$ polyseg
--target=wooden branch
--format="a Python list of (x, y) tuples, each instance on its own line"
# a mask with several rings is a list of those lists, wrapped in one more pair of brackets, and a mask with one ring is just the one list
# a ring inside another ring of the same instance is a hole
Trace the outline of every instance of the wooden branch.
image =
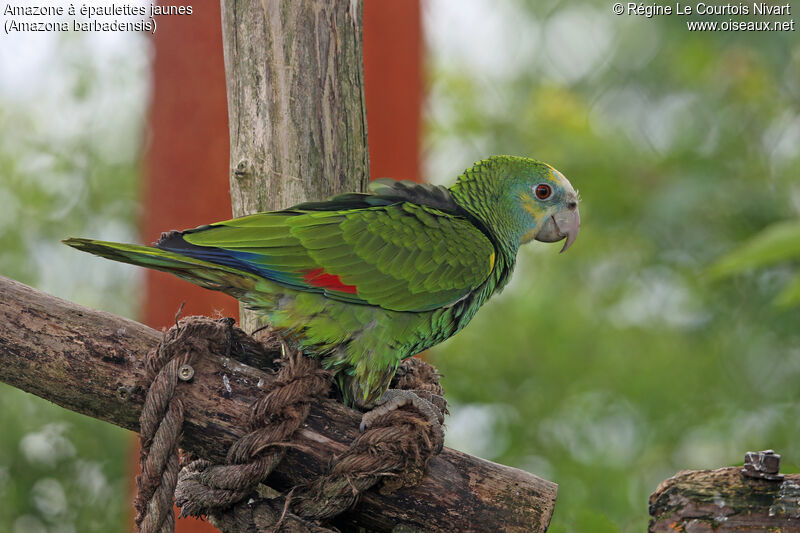
[[(222, 19), (229, 116), (232, 208), (235, 216), (285, 208), (303, 201), (324, 199), (336, 193), (364, 190), (368, 180), (369, 166), (363, 80), (361, 0), (222, 0)], [(240, 307), (243, 329), (252, 332), (259, 323), (252, 312)]]
[(716, 470), (683, 471), (662, 482), (650, 498), (650, 532), (733, 532), (780, 531), (784, 533), (800, 533), (800, 474), (786, 475), (782, 481), (771, 481), (746, 477), (741, 474), (742, 467), (729, 467)]
[[(162, 338), (160, 333), (136, 322), (80, 306), (40, 292), (15, 281), (0, 277), (0, 380), (78, 412), (133, 430), (138, 431), (138, 418), (145, 392), (143, 357)], [(546, 531), (553, 509), (558, 486), (524, 471), (492, 463), (447, 448), (430, 462), (430, 471), (419, 486), (384, 495), (369, 490), (355, 509), (338, 519), (336, 523), (386, 532), (401, 524), (412, 530), (452, 532), (481, 531), (532, 532)], [(217, 463), (223, 460), (230, 445), (243, 434), (242, 423), (253, 401), (268, 388), (274, 376), (223, 356), (199, 360), (193, 382), (180, 386), (186, 408), (186, 419), (182, 447)], [(267, 482), (280, 491), (310, 480), (324, 470), (333, 455), (343, 452), (358, 434), (359, 414), (330, 399), (313, 407), (306, 426), (298, 434), (299, 449), (290, 448), (286, 458)]]

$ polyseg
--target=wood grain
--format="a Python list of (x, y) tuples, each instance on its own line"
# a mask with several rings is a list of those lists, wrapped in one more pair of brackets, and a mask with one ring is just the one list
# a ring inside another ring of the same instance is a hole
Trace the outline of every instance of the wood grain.
[(771, 481), (749, 478), (741, 475), (741, 467), (730, 467), (715, 470), (683, 471), (662, 482), (650, 498), (650, 533), (678, 531), (700, 533), (704, 532), (731, 533), (778, 531), (785, 533), (800, 533), (800, 474), (786, 475), (783, 481)]

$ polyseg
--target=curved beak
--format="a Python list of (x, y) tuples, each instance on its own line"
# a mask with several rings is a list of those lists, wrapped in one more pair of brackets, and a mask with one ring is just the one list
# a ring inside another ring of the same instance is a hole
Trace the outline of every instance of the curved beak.
[(560, 252), (564, 252), (570, 247), (577, 237), (580, 227), (580, 217), (577, 202), (571, 201), (567, 205), (546, 221), (534, 238), (539, 241), (544, 242), (556, 242), (566, 238), (566, 240)]

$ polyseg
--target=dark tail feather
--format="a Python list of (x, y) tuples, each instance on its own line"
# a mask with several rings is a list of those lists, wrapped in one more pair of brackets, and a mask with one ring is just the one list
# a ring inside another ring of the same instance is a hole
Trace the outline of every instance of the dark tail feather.
[(235, 296), (243, 290), (250, 289), (257, 278), (251, 274), (231, 267), (208, 262), (152, 247), (146, 246), (78, 238), (70, 238), (62, 241), (73, 248), (116, 261), (168, 272), (192, 283), (211, 289), (230, 293)]

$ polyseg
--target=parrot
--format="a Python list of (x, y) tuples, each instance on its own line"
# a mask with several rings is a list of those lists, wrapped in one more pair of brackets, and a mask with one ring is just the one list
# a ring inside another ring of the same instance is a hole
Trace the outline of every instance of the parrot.
[(466, 169), (451, 187), (382, 178), (372, 182), (367, 193), (343, 193), (322, 201), (303, 202), (283, 210), (263, 212), (185, 230), (165, 232), (152, 247), (79, 238), (62, 241), (71, 247), (113, 260), (164, 271), (202, 287), (227, 293), (264, 317), (280, 336), (307, 355), (319, 359), (337, 381), (344, 403), (363, 409), (380, 404), (401, 361), (444, 341), (465, 327), (490, 296), (502, 290), (512, 275), (519, 247), (531, 241), (554, 242), (564, 240), (562, 253), (574, 243), (580, 227), (579, 196), (565, 176), (547, 163), (519, 156), (491, 156)]

